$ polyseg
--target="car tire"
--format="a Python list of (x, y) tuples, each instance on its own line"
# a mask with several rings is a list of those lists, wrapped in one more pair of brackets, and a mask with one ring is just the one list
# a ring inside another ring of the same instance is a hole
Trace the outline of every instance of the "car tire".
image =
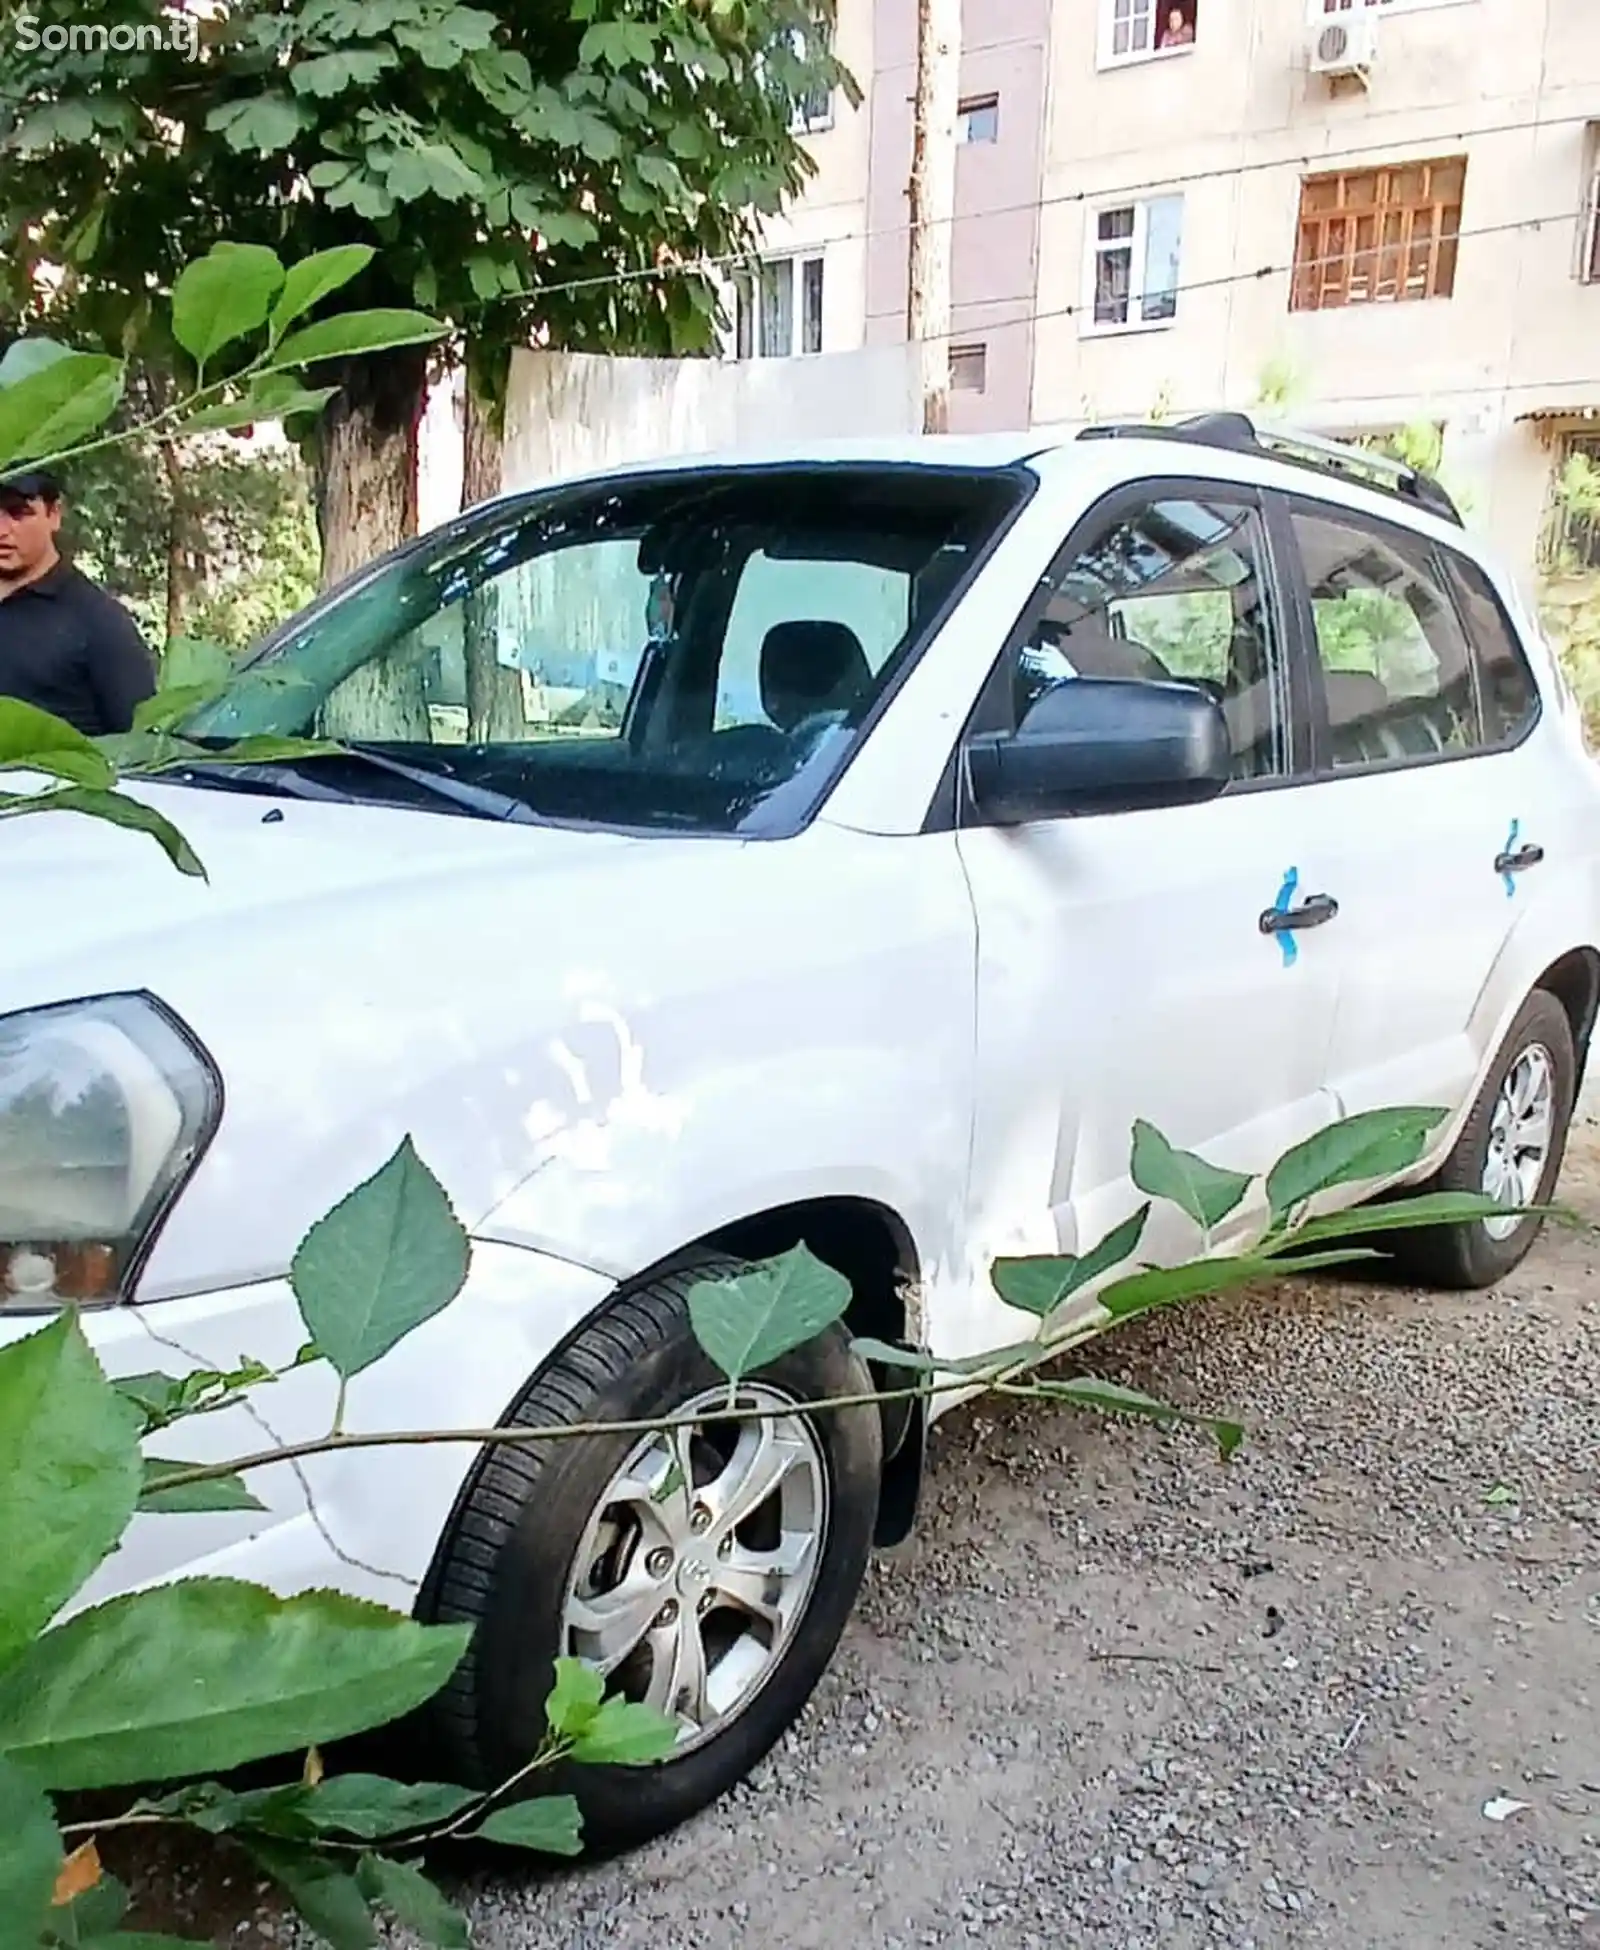
[[(665, 1706), (660, 1687), (694, 1671), (692, 1657), (669, 1650), (700, 1643), (710, 1677), (735, 1704), (661, 1763), (640, 1767), (559, 1765), (530, 1775), (524, 1794), (573, 1793), (582, 1809), (585, 1854), (603, 1855), (639, 1845), (693, 1816), (744, 1777), (798, 1717), (831, 1659), (862, 1584), (871, 1552), (882, 1469), (881, 1421), (875, 1406), (783, 1417), (782, 1405), (871, 1392), (872, 1376), (838, 1326), (748, 1378), (741, 1395), (774, 1413), (766, 1420), (689, 1431), (688, 1468), (703, 1495), (679, 1500), (671, 1484), (630, 1500), (617, 1492), (671, 1476), (672, 1437), (594, 1434), (535, 1445), (497, 1445), (481, 1458), (424, 1591), (422, 1615), (474, 1625), (473, 1642), (451, 1682), (430, 1709), (438, 1760), (451, 1779), (488, 1791), (523, 1770), (543, 1737), (556, 1657), (569, 1653), (604, 1664), (608, 1644), (575, 1624), (604, 1617), (603, 1599), (638, 1623), (619, 1595), (635, 1587), (660, 1608), (650, 1628), (608, 1679), (608, 1691)], [(569, 1340), (504, 1418), (513, 1426), (646, 1421), (722, 1404), (728, 1385), (693, 1338), (687, 1296), (699, 1278), (739, 1270), (739, 1261), (701, 1256), (619, 1294)], [(710, 1578), (760, 1575), (761, 1562), (798, 1561), (809, 1538), (805, 1568), (783, 1582), (784, 1615), (771, 1578), (759, 1590), (772, 1618), (741, 1611)], [(740, 1456), (753, 1469), (758, 1437), (786, 1445), (768, 1455), (780, 1486), (729, 1529)]]
[[(1537, 1170), (1530, 1194), (1507, 1202), (1545, 1204), (1553, 1195), (1562, 1167), (1576, 1089), (1577, 1063), (1571, 1022), (1562, 1004), (1547, 991), (1535, 990), (1514, 1020), (1452, 1151), (1434, 1178), (1398, 1196), (1428, 1193), (1485, 1191), (1499, 1181), (1490, 1163), (1493, 1150), (1505, 1155), (1500, 1136), (1515, 1090), (1531, 1087), (1545, 1107), (1543, 1155), (1525, 1158), (1524, 1182)], [(1392, 1235), (1391, 1249), (1401, 1271), (1421, 1285), (1459, 1291), (1487, 1288), (1510, 1274), (1525, 1258), (1543, 1227), (1542, 1217), (1529, 1216), (1517, 1221), (1481, 1221), (1455, 1226), (1424, 1228)], [(1525, 1135), (1537, 1127), (1524, 1121)]]

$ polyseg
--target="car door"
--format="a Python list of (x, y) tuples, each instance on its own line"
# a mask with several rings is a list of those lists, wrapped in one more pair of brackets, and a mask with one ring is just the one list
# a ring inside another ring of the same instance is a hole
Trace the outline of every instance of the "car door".
[[(1049, 685), (1109, 676), (1202, 683), (1220, 698), (1233, 735), (1236, 781), (1210, 804), (987, 827), (963, 814), (957, 838), (978, 921), (977, 1105), (971, 1184), (973, 1233), (986, 1251), (1082, 1250), (1127, 1216), (1139, 1198), (1129, 1173), (1133, 1122), (1149, 1120), (1172, 1141), (1234, 1168), (1261, 1170), (1332, 1115), (1323, 1079), (1335, 988), (1321, 929), (1301, 929), (1307, 919), (1296, 781), (1301, 733), (1267, 531), (1252, 490), (1173, 478), (1121, 489), (1079, 523), (1023, 616), (979, 704), (968, 734), (1015, 728), (1030, 702)], [(1190, 1253), (1197, 1242), (1170, 1208), (1157, 1207), (1143, 1249), (1154, 1259)]]
[(1517, 913), (1516, 892), (1536, 846), (1540, 787), (1523, 737), (1536, 696), (1525, 669), (1494, 677), (1474, 658), (1456, 583), (1441, 545), (1423, 533), (1337, 504), (1285, 496), (1274, 522), (1290, 577), (1311, 681), (1316, 781), (1300, 792), (1309, 825), (1305, 858), (1340, 912), (1330, 936), (1340, 987), (1327, 1076), (1345, 1114), (1402, 1103), (1458, 1107), (1488, 1054), (1476, 1006)]

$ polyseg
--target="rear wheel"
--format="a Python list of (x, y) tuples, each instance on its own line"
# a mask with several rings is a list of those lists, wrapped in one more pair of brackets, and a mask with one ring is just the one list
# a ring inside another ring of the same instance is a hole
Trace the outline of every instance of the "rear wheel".
[[(433, 1712), (452, 1775), (484, 1789), (509, 1781), (539, 1745), (556, 1657), (578, 1656), (604, 1671), (610, 1694), (646, 1703), (680, 1722), (679, 1746), (666, 1762), (642, 1770), (567, 1766), (531, 1777), (528, 1792), (576, 1794), (591, 1854), (635, 1846), (695, 1814), (745, 1775), (797, 1717), (829, 1662), (854, 1603), (870, 1554), (881, 1471), (880, 1419), (875, 1407), (806, 1415), (803, 1401), (870, 1391), (872, 1378), (838, 1328), (746, 1380), (736, 1398), (759, 1419), (495, 1449), (482, 1464), (430, 1581), (431, 1615), (476, 1625), (468, 1655)], [(708, 1273), (736, 1271), (734, 1262), (702, 1260), (619, 1296), (572, 1340), (515, 1408), (512, 1424), (636, 1421), (706, 1415), (726, 1405), (729, 1389), (693, 1338), (686, 1305), (689, 1288)]]
[[(1454, 1148), (1434, 1179), (1414, 1192), (1482, 1192), (1510, 1206), (1548, 1203), (1555, 1190), (1562, 1166), (1575, 1093), (1577, 1066), (1571, 1023), (1561, 1002), (1544, 990), (1535, 991), (1515, 1019)], [(1543, 1226), (1540, 1217), (1508, 1214), (1455, 1227), (1430, 1228), (1394, 1235), (1393, 1251), (1402, 1270), (1420, 1283), (1452, 1290), (1482, 1289), (1509, 1275), (1525, 1258)]]

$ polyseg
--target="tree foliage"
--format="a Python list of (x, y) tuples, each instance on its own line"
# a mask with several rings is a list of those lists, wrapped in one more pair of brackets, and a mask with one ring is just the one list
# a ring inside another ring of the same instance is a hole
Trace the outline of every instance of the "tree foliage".
[[(819, 83), (854, 88), (827, 49), (832, 0), (566, 0), (490, 8), (444, 0), (224, 0), (203, 23), (198, 57), (171, 48), (119, 54), (9, 47), (0, 87), (0, 249), (7, 306), (15, 317), (54, 316), (65, 306), (99, 342), (122, 350), (141, 342), (150, 325), (149, 291), (170, 289), (180, 268), (224, 236), (300, 257), (340, 244), (367, 243), (376, 253), (353, 294), (364, 305), (417, 305), (500, 343), (540, 330), (561, 346), (687, 353), (708, 345), (717, 306), (709, 281), (660, 269), (746, 249), (757, 217), (800, 189), (811, 164), (790, 129), (795, 99)], [(104, 0), (108, 19), (155, 22), (159, 0)]]

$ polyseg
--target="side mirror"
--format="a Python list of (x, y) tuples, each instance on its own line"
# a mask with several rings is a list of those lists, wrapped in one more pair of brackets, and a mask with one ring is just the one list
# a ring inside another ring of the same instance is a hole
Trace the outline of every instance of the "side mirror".
[(1207, 801), (1221, 793), (1232, 777), (1231, 739), (1221, 706), (1202, 689), (1180, 683), (1147, 683), (1120, 679), (1074, 678), (1057, 683), (1038, 697), (1015, 732), (981, 735), (970, 742), (966, 754), (967, 800), (984, 823), (1011, 825), (1052, 818), (1171, 807)]

